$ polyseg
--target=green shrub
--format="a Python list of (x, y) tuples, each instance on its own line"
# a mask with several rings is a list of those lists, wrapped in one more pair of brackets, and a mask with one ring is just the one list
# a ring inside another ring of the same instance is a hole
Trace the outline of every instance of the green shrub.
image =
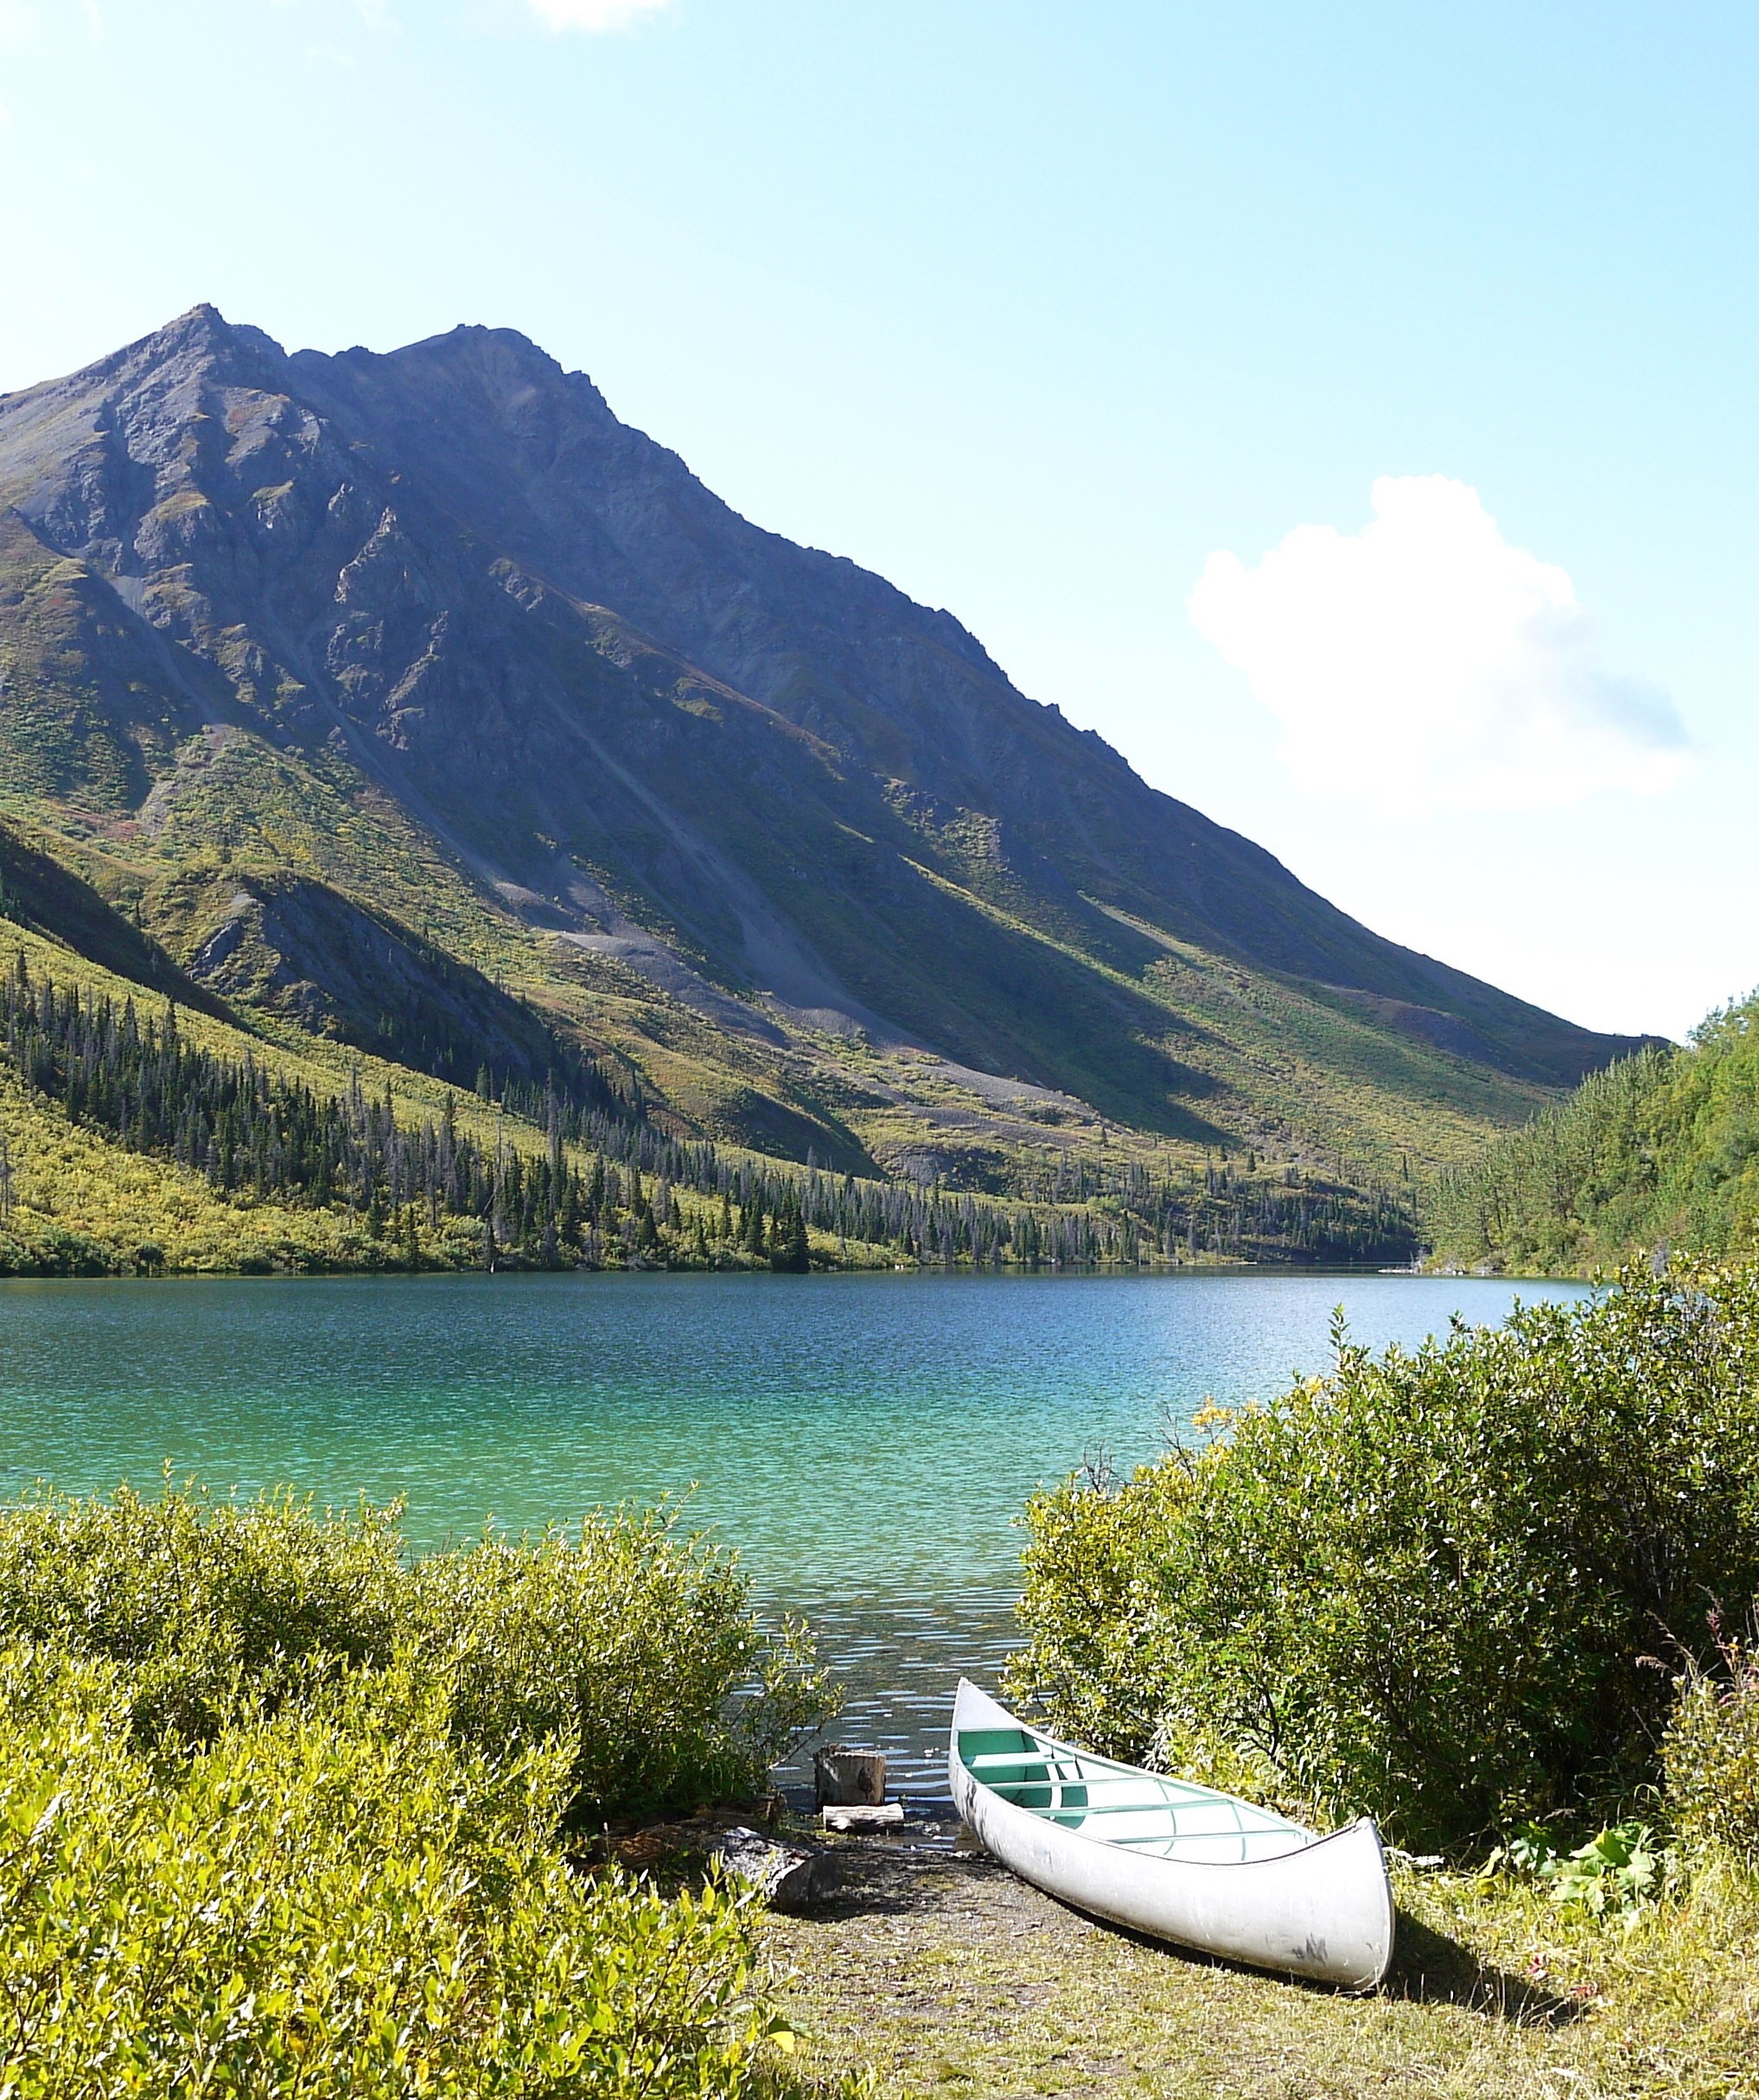
[(148, 1744), (167, 1731), (197, 1743), (212, 1738), (245, 1688), (271, 1707), (291, 1688), (355, 1664), (387, 1659), (398, 1632), (411, 1633), (398, 1508), (322, 1516), (286, 1495), (242, 1503), (169, 1488), (150, 1501), (125, 1487), (107, 1501), (42, 1494), (0, 1510), (0, 1640), (30, 1640), (110, 1659), (123, 1666), (137, 1739)]
[(249, 2095), (252, 2100), (395, 2100), (427, 2092), (460, 2100), (585, 2100), (588, 2095), (705, 2100), (794, 2090), (778, 2076), (768, 2042), (780, 2028), (767, 2007), (742, 1901), (715, 1887), (672, 1901), (615, 1874), (587, 1881), (563, 1863), (555, 1834), (571, 1784), (566, 1743), (495, 1758), (455, 1727), (450, 1688), (421, 1656), (400, 1649), (382, 1669), (351, 1671), (272, 1714), (245, 1699), (204, 1749), (167, 1759), (138, 1745), (127, 1669), (115, 1660), (20, 1644), (0, 1655), (0, 2090), (19, 2100), (111, 2100), (121, 2094)]
[[(564, 1730), (577, 1741), (572, 1773), (576, 1819), (749, 1791), (800, 1733), (827, 1719), (832, 1707), (805, 1628), (791, 1619), (767, 1635), (752, 1620), (747, 1580), (732, 1557), (704, 1539), (683, 1534), (676, 1509), (590, 1516), (572, 1537), (556, 1531), (532, 1542), (486, 1541), (468, 1552), (431, 1556), (414, 1569), (415, 1618), (455, 1660), (459, 1726), (475, 1740), (532, 1741)], [(753, 1688), (729, 1708), (732, 1694)]]
[(1470, 1166), (1444, 1177), (1426, 1203), (1425, 1222), (1437, 1254), (1469, 1264), (1485, 1260), (1532, 1274), (1582, 1273), (1665, 1241), (1709, 1256), (1751, 1247), (1759, 1222), (1759, 993), (1706, 1017), (1684, 1047), (1645, 1050), (1586, 1078), (1571, 1096), (1482, 1148)]
[(118, 1265), (113, 1253), (86, 1233), (40, 1223), (28, 1223), (15, 1215), (7, 1230), (0, 1233), (0, 1277), (103, 1277), (113, 1273)]
[(1545, 1886), (1552, 1902), (1562, 1910), (1598, 1918), (1616, 1917), (1633, 1928), (1647, 1909), (1675, 1886), (1675, 1854), (1658, 1849), (1654, 1829), (1638, 1818), (1628, 1818), (1605, 1828), (1574, 1850), (1564, 1852), (1544, 1826), (1529, 1823), (1492, 1854), (1487, 1873), (1498, 1868), (1533, 1878)]
[(1695, 1852), (1726, 1854), (1749, 1867), (1759, 1868), (1759, 1653), (1737, 1640), (1719, 1638), (1714, 1667), (1694, 1664), (1680, 1680), (1679, 1698), (1663, 1743), (1666, 1798), (1681, 1837)]
[(682, 1530), (679, 1512), (592, 1514), (576, 1534), (518, 1541), (501, 1539), (410, 1562), (405, 1554), (397, 1508), (322, 1515), (284, 1495), (243, 1503), (169, 1488), (151, 1501), (125, 1489), (106, 1502), (45, 1495), (0, 1511), (0, 1638), (48, 1644), (118, 1664), (137, 1744), (211, 1742), (245, 1698), (268, 1713), (287, 1701), (307, 1705), (324, 1686), (360, 1667), (384, 1668), (405, 1647), (454, 1688), (449, 1724), (462, 1739), (496, 1753), (559, 1738), (570, 1743), (570, 1815), (579, 1822), (749, 1791), (795, 1734), (835, 1710), (803, 1628), (790, 1623), (766, 1636), (752, 1615), (748, 1582), (732, 1554)]
[(1266, 1790), (1329, 1816), (1373, 1810), (1399, 1842), (1446, 1850), (1471, 1845), (1521, 1817), (1612, 1806), (1654, 1776), (1669, 1688), (1645, 1656), (1703, 1622), (1706, 1600), (1745, 1601), (1759, 1586), (1759, 1275), (1706, 1267), (1659, 1280), (1640, 1267), (1590, 1304), (1522, 1307), (1498, 1331), (1456, 1329), (1417, 1352), (1373, 1357), (1338, 1334), (1335, 1370), (1232, 1422), (1231, 1434), (1200, 1456), (1176, 1452), (1123, 1485), (1079, 1479), (1032, 1503), (1017, 1691), (1041, 1698), (1053, 1723), (1112, 1752), (1192, 1767), (1220, 1750), (1262, 1774)]

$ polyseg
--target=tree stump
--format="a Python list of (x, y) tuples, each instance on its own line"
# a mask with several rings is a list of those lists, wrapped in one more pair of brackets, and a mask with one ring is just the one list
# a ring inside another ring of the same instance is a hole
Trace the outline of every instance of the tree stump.
[(711, 1847), (710, 1855), (730, 1872), (753, 1884), (771, 1908), (786, 1912), (805, 1912), (816, 1907), (834, 1893), (840, 1875), (834, 1854), (782, 1842), (745, 1827), (737, 1827), (725, 1832)]
[(819, 1750), (814, 1757), (815, 1804), (821, 1809), (828, 1805), (876, 1806), (885, 1801), (887, 1762), (883, 1752), (864, 1750), (844, 1745), (835, 1745)]

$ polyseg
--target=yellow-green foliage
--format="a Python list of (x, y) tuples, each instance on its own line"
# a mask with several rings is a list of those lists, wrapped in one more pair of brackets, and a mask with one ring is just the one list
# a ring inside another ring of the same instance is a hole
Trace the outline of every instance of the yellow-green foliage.
[(749, 1790), (799, 1735), (825, 1720), (833, 1707), (805, 1627), (789, 1619), (767, 1637), (751, 1621), (747, 1579), (725, 1550), (681, 1532), (675, 1510), (590, 1517), (572, 1535), (554, 1532), (536, 1541), (487, 1541), (468, 1552), (430, 1555), (414, 1569), (415, 1615), (453, 1656), (459, 1726), (483, 1742), (532, 1739), (564, 1726), (577, 1737), (572, 1771), (577, 1816), (628, 1807), (676, 1805)]
[(1723, 1641), (1715, 1668), (1692, 1667), (1681, 1680), (1679, 1700), (1663, 1741), (1667, 1803), (1683, 1839), (1698, 1851), (1728, 1855), (1750, 1867), (1759, 1867), (1759, 1654), (1737, 1641)]
[[(0, 1134), (10, 1166), (10, 1216), (0, 1217), (0, 1275), (14, 1270), (93, 1273), (143, 1268), (174, 1273), (225, 1273), (241, 1268), (376, 1268), (397, 1265), (400, 1249), (375, 1244), (361, 1220), (347, 1213), (221, 1197), (201, 1176), (169, 1162), (131, 1153), (94, 1130), (73, 1124), (58, 1105), (28, 1095), (9, 1062), (0, 1055)], [(234, 1061), (249, 1055), (260, 1066), (325, 1096), (343, 1095), (354, 1080), (379, 1099), (389, 1093), (399, 1124), (439, 1123), (449, 1095), (442, 1082), (319, 1038), (268, 1041), (189, 1008), (179, 1008), (179, 1029), (186, 1042)], [(0, 945), (0, 960), (22, 951), (34, 977), (108, 998), (162, 1024), (169, 1001), (22, 929), (8, 924)], [(534, 1158), (545, 1146), (543, 1133), (515, 1116), (501, 1116), (471, 1095), (453, 1095), (458, 1128), (491, 1148), (501, 1142)], [(437, 1234), (421, 1227), (420, 1254), (425, 1266), (472, 1266), (481, 1260), (481, 1242), (465, 1220), (447, 1220)]]
[(833, 1708), (802, 1628), (790, 1624), (768, 1637), (753, 1621), (747, 1580), (729, 1552), (683, 1530), (677, 1511), (593, 1513), (574, 1533), (518, 1542), (500, 1539), (410, 1562), (392, 1510), (322, 1515), (284, 1496), (242, 1503), (169, 1489), (151, 1501), (124, 1489), (107, 1502), (43, 1495), (0, 1511), (0, 1640), (41, 1643), (114, 1663), (137, 1741), (204, 1743), (222, 1733), (241, 1697), (265, 1712), (323, 1701), (349, 1675), (387, 1669), (404, 1651), (448, 1686), (449, 1727), (488, 1755), (558, 1742), (569, 1785), (559, 1799), (577, 1822), (647, 1808), (685, 1807), (753, 1787), (800, 1728), (818, 1723)]
[(229, 1273), (244, 1263), (315, 1268), (363, 1266), (368, 1251), (366, 1233), (335, 1212), (227, 1203), (199, 1175), (170, 1163), (131, 1153), (92, 1130), (73, 1125), (57, 1105), (28, 1098), (11, 1069), (0, 1061), (0, 1139), (7, 1146), (12, 1173), (10, 1215), (0, 1222), (0, 1273), (124, 1273), (138, 1266), (184, 1273)]
[(16, 1644), (0, 1656), (0, 2090), (22, 2100), (118, 2100), (121, 2095), (249, 2095), (252, 2100), (399, 2100), (422, 2092), (467, 2097), (732, 2096), (778, 2090), (768, 2040), (774, 2032), (741, 1903), (717, 1889), (671, 1901), (613, 1875), (589, 1881), (564, 1862), (557, 1838), (571, 1755), (566, 1741), (503, 1755), (460, 1737), (448, 1678), (403, 1652), (383, 1671), (347, 1673), (306, 1701), (271, 1713), (242, 1696), (210, 1745), (189, 1755), (138, 1744), (125, 1666), (54, 1648)]

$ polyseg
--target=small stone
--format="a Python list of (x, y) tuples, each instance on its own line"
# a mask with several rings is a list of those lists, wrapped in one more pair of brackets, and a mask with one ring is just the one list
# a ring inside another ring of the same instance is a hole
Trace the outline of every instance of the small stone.
[(787, 1912), (804, 1912), (816, 1907), (834, 1893), (840, 1877), (837, 1861), (831, 1853), (784, 1843), (743, 1826), (727, 1830), (711, 1848), (710, 1857), (720, 1861), (725, 1869), (752, 1883), (772, 1909)]

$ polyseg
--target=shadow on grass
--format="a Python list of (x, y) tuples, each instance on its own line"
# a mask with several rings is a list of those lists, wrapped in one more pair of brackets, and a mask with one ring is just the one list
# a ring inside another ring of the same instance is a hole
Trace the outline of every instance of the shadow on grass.
[(858, 1916), (926, 1916), (945, 1911), (950, 1899), (980, 1900), (1000, 1893), (1005, 1902), (1019, 1887), (1010, 1888), (1006, 1869), (997, 1870), (988, 1861), (950, 1853), (905, 1853), (883, 1849), (883, 1841), (876, 1845), (838, 1848), (840, 1880), (836, 1892), (815, 1908), (815, 1914), (831, 1922)]
[[(1032, 1929), (1057, 1918), (1137, 1945), (1169, 1960), (1262, 1979), (1271, 1973), (1156, 1938), (1089, 1914), (1017, 1880), (996, 1863), (975, 1854), (896, 1852), (865, 1844), (839, 1852), (843, 1879), (835, 1894), (814, 1908), (814, 1915), (831, 1924), (859, 1916), (924, 1917), (975, 1905), (984, 1912), (984, 1930), (992, 1934)], [(1414, 2004), (1451, 2005), (1520, 2027), (1558, 2029), (1571, 2024), (1590, 2008), (1587, 2004), (1482, 1960), (1466, 1944), (1399, 1911), (1393, 1962), (1379, 1988), (1361, 1993), (1310, 1979), (1287, 1977), (1290, 1987), (1321, 1996), (1379, 1998)]]
[(1480, 1960), (1467, 1946), (1402, 1912), (1399, 1913), (1393, 1962), (1380, 1988), (1385, 1996), (1410, 2002), (1456, 2005), (1520, 2026), (1556, 2028), (1571, 2024), (1586, 2010), (1584, 2004)]

